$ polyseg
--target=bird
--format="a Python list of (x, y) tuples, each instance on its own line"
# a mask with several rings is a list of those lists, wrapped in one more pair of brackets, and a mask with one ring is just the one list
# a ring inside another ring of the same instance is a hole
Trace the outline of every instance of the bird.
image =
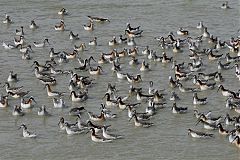
[(27, 130), (27, 126), (25, 124), (21, 124), (19, 128), (20, 130), (22, 127), (22, 134), (24, 138), (36, 138), (37, 137), (36, 133), (33, 133)]
[(213, 137), (213, 134), (201, 132), (190, 129), (188, 129), (188, 135), (190, 135), (194, 138), (209, 138)]

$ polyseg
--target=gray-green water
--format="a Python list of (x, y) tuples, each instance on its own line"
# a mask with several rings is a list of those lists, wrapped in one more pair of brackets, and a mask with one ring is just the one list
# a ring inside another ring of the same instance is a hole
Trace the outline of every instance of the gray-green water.
[[(154, 40), (155, 36), (166, 36), (171, 30), (175, 35), (177, 29), (181, 26), (189, 30), (192, 37), (201, 34), (195, 27), (199, 21), (203, 21), (209, 32), (223, 40), (229, 40), (231, 36), (236, 36), (239, 28), (239, 1), (235, 0), (228, 2), (233, 9), (225, 10), (219, 9), (223, 1), (200, 0), (202, 1), (182, 0), (167, 1), (159, 0), (117, 1), (106, 0), (100, 1), (91, 0), (87, 1), (70, 0), (66, 1), (46, 0), (33, 1), (27, 0), (0, 0), (0, 15), (3, 20), (5, 12), (10, 15), (14, 23), (8, 26), (0, 24), (0, 41), (12, 42), (15, 35), (15, 30), (23, 26), (27, 43), (31, 44), (35, 41), (41, 41), (45, 38), (49, 39), (51, 45), (41, 49), (33, 47), (32, 60), (28, 61), (23, 61), (18, 50), (6, 50), (0, 46), (0, 82), (4, 83), (7, 79), (10, 69), (19, 74), (20, 81), (15, 86), (24, 86), (24, 90), (31, 90), (30, 95), (35, 97), (37, 104), (22, 117), (13, 117), (11, 113), (14, 105), (20, 104), (20, 100), (9, 98), (10, 107), (0, 110), (0, 159), (110, 159), (216, 159), (220, 160), (231, 159), (240, 159), (240, 150), (229, 143), (227, 138), (219, 135), (217, 131), (212, 131), (216, 135), (211, 139), (193, 139), (187, 135), (187, 129), (192, 128), (204, 131), (201, 124), (195, 127), (196, 120), (193, 116), (192, 93), (182, 94), (176, 89), (182, 99), (177, 105), (186, 106), (190, 109), (186, 115), (175, 115), (170, 112), (171, 101), (167, 101), (168, 108), (159, 111), (151, 120), (155, 125), (148, 129), (134, 127), (133, 121), (128, 122), (127, 111), (121, 111), (116, 108), (112, 108), (113, 112), (117, 114), (118, 118), (106, 121), (106, 124), (111, 124), (113, 129), (118, 133), (124, 135), (124, 139), (117, 140), (111, 143), (98, 144), (91, 141), (89, 134), (83, 135), (67, 136), (64, 132), (60, 132), (57, 125), (59, 117), (63, 116), (68, 121), (75, 121), (75, 117), (68, 116), (69, 108), (81, 105), (85, 106), (88, 110), (98, 113), (103, 94), (106, 90), (108, 82), (115, 83), (120, 95), (127, 96), (129, 85), (127, 81), (119, 81), (111, 71), (111, 64), (103, 65), (104, 74), (99, 76), (90, 76), (95, 78), (96, 85), (89, 89), (89, 99), (83, 103), (73, 103), (65, 96), (66, 103), (69, 107), (65, 109), (53, 109), (52, 99), (48, 98), (42, 84), (36, 79), (31, 67), (34, 59), (42, 63), (49, 58), (48, 52), (52, 46), (58, 51), (72, 51), (73, 45), (82, 42), (88, 43), (94, 36), (98, 37), (98, 47), (87, 46), (87, 51), (77, 55), (83, 58), (93, 55), (97, 60), (101, 52), (108, 52), (113, 49), (107, 45), (112, 36), (122, 35), (128, 21), (133, 26), (140, 25), (143, 30), (143, 37), (135, 39), (140, 52), (147, 45), (161, 55), (162, 51)], [(170, 69), (171, 65), (163, 65), (159, 63), (149, 62), (153, 71), (141, 73), (143, 81), (137, 85), (147, 90), (149, 80), (153, 80), (155, 88), (164, 88), (171, 91), (167, 86), (168, 82), (168, 76), (174, 73)], [(232, 115), (237, 115), (233, 111), (229, 111), (225, 108), (225, 99), (215, 90), (201, 92), (199, 96), (209, 96), (207, 105), (196, 107), (202, 111), (211, 110), (214, 115), (224, 115), (228, 112)], [(63, 6), (71, 13), (63, 18), (67, 29), (79, 34), (80, 40), (72, 43), (68, 38), (69, 31), (60, 32), (54, 31), (54, 25), (59, 23), (61, 16), (56, 14)], [(88, 22), (87, 15), (108, 17), (111, 23), (96, 24), (93, 32), (84, 31), (82, 26)], [(233, 70), (221, 72), (226, 80), (222, 83), (228, 88), (236, 91), (239, 87), (239, 82), (236, 78)], [(21, 133), (17, 128), (22, 123), (26, 123), (30, 130), (36, 131), (38, 138), (34, 139), (28, 139), (22, 138)], [(70, 76), (56, 76), (57, 84), (54, 89), (68, 93), (67, 85)], [(126, 65), (131, 58), (127, 57), (120, 60), (124, 72), (135, 73), (140, 73), (139, 66), (131, 67)], [(184, 53), (173, 54), (171, 50), (166, 51), (167, 55), (172, 56), (180, 62), (184, 60), (189, 61), (186, 55), (190, 52), (185, 48)], [(44, 103), (53, 116), (48, 118), (38, 117), (37, 110)], [(216, 62), (209, 62), (204, 56), (204, 69), (208, 72), (217, 70)], [(71, 60), (68, 64), (60, 64), (57, 68), (64, 69), (72, 69), (78, 65), (77, 60)], [(33, 18), (40, 27), (33, 32), (28, 27)], [(138, 110), (143, 112), (147, 104), (143, 103)], [(131, 47), (122, 45), (118, 47), (118, 50)], [(229, 51), (225, 49), (219, 52), (224, 54)], [(84, 73), (76, 72), (88, 76), (88, 72)], [(141, 55), (140, 60), (147, 59)], [(4, 87), (0, 92), (5, 94)]]

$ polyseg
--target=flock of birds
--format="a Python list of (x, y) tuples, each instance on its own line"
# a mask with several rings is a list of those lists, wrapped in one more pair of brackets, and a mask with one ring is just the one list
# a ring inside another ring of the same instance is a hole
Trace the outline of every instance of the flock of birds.
[[(72, 102), (83, 102), (88, 100), (88, 89), (97, 85), (97, 80), (91, 77), (102, 74), (106, 63), (112, 64), (111, 70), (122, 83), (128, 82), (130, 85), (127, 96), (118, 95), (118, 88), (111, 83), (108, 83), (106, 92), (103, 98), (104, 102), (100, 105), (100, 114), (95, 114), (82, 106), (69, 109), (69, 115), (78, 117), (76, 122), (69, 122), (65, 121), (64, 117), (61, 117), (58, 124), (59, 129), (66, 132), (69, 135), (86, 133), (90, 132), (91, 140), (95, 142), (110, 142), (116, 139), (123, 138), (124, 136), (111, 133), (109, 132), (110, 125), (99, 125), (99, 122), (103, 122), (113, 118), (119, 118), (116, 114), (112, 113), (111, 108), (115, 106), (120, 110), (127, 110), (129, 121), (133, 120), (136, 127), (150, 127), (155, 124), (149, 121), (152, 117), (157, 115), (158, 110), (162, 109), (167, 107), (169, 101), (173, 102), (171, 109), (173, 114), (182, 114), (189, 112), (187, 107), (179, 107), (176, 103), (182, 99), (175, 91), (177, 88), (183, 94), (188, 92), (193, 94), (192, 105), (204, 105), (208, 103), (207, 97), (199, 97), (197, 93), (218, 88), (223, 97), (227, 97), (226, 104), (226, 109), (235, 111), (239, 116), (232, 117), (228, 114), (217, 117), (211, 116), (211, 111), (201, 112), (195, 109), (193, 114), (196, 116), (197, 121), (196, 125), (201, 122), (206, 130), (217, 130), (220, 134), (228, 136), (229, 142), (240, 148), (240, 93), (227, 89), (224, 85), (224, 78), (221, 72), (223, 70), (235, 71), (236, 78), (240, 81), (240, 70), (239, 66), (240, 56), (240, 37), (234, 38), (233, 36), (230, 40), (222, 41), (208, 32), (207, 27), (201, 22), (197, 25), (196, 30), (199, 30), (200, 36), (196, 37), (189, 36), (190, 31), (180, 28), (175, 33), (170, 32), (168, 36), (155, 37), (156, 42), (163, 51), (161, 56), (147, 46), (139, 52), (135, 39), (141, 37), (143, 32), (140, 26), (134, 28), (128, 23), (124, 31), (125, 35), (120, 35), (118, 38), (114, 36), (107, 44), (113, 48), (116, 46), (131, 47), (127, 49), (120, 50), (114, 49), (108, 53), (101, 53), (97, 62), (92, 55), (89, 58), (83, 59), (78, 54), (86, 52), (86, 43), (83, 43), (78, 46), (74, 45), (72, 53), (63, 52), (55, 52), (53, 47), (49, 52), (50, 59), (41, 65), (37, 60), (33, 61), (32, 65), (36, 79), (45, 86), (48, 97), (52, 97), (53, 105), (54, 108), (64, 108), (66, 105), (63, 97), (69, 95)], [(25, 116), (24, 110), (32, 108), (36, 102), (33, 96), (27, 97), (30, 93), (29, 91), (23, 91), (23, 86), (13, 88), (12, 84), (18, 82), (18, 77), (16, 73), (10, 71), (8, 78), (4, 84), (7, 94), (3, 93), (0, 98), (0, 108), (4, 108), (9, 106), (8, 102), (10, 98), (16, 98), (21, 99), (20, 104), (15, 105), (12, 112), (12, 116)], [(169, 75), (168, 87), (172, 90), (171, 95), (167, 94), (164, 89), (161, 90), (154, 87), (154, 82), (150, 80), (147, 92), (143, 90), (144, 86), (136, 88), (135, 84), (141, 85), (142, 80), (141, 72), (146, 72), (151, 71), (151, 66), (147, 61), (152, 62), (166, 64), (168, 69), (174, 70), (174, 76)], [(22, 25), (20, 30), (16, 29), (14, 44), (3, 42), (3, 46), (6, 50), (17, 49), (22, 53), (22, 59), (30, 61), (32, 60), (31, 52), (33, 52), (31, 44), (26, 44), (25, 39), (24, 27)], [(52, 86), (57, 84), (55, 77), (65, 74), (70, 76), (68, 88), (69, 94), (53, 90)], [(109, 19), (100, 17), (88, 16), (89, 20), (89, 24), (84, 25), (83, 29), (90, 32), (95, 31), (95, 23), (111, 23)], [(187, 133), (195, 138), (210, 138), (215, 135), (211, 133), (203, 132), (188, 128)], [(137, 67), (140, 73), (133, 74), (127, 73), (122, 70), (122, 59), (129, 59), (129, 63), (123, 65), (129, 65)], [(62, 70), (56, 69), (58, 65), (68, 63), (76, 59), (80, 64), (71, 70)], [(183, 54), (191, 61), (187, 64), (184, 62), (180, 63), (175, 59), (174, 55), (183, 53), (183, 48), (188, 48), (190, 54)], [(217, 62), (217, 70), (211, 73), (203, 72), (203, 66), (207, 60), (213, 63)], [(21, 124), (19, 129), (22, 129), (23, 137), (30, 138), (36, 138), (37, 134), (30, 132), (25, 124)], [(50, 45), (48, 39), (44, 39), (43, 42), (33, 42), (34, 47), (42, 48)], [(44, 104), (39, 109), (38, 116), (51, 116), (52, 114), (48, 112)], [(60, 23), (54, 26), (55, 31), (65, 31), (65, 24), (62, 19)], [(70, 31), (69, 40), (79, 40), (79, 35)], [(40, 27), (32, 19), (29, 29), (36, 30)], [(89, 47), (98, 46), (97, 37), (88, 43)], [(13, 22), (8, 14), (2, 22), (9, 25)], [(57, 14), (64, 16), (69, 15), (67, 9), (63, 8)], [(222, 10), (230, 8), (227, 2), (221, 6)], [(183, 83), (192, 81), (194, 87), (188, 87)], [(141, 106), (147, 106), (144, 113), (137, 110)], [(221, 50), (230, 50), (225, 55), (217, 53)], [(203, 48), (202, 43), (208, 43), (211, 48)], [(83, 76), (77, 73), (88, 72), (90, 76)], [(83, 113), (88, 115), (88, 120), (83, 120)], [(169, 56), (166, 52), (172, 51), (174, 56)], [(141, 62), (138, 58), (141, 55), (145, 57)], [(233, 129), (228, 130), (223, 127), (225, 125)], [(137, 100), (137, 104), (132, 102)]]

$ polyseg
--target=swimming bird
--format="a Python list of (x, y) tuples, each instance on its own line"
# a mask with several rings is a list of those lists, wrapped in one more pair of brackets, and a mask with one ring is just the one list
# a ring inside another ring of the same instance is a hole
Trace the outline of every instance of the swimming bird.
[(32, 102), (35, 101), (33, 102), (37, 103), (34, 98), (34, 97), (31, 96), (30, 98), (26, 100), (23, 98), (21, 98), (21, 107), (24, 109), (28, 109), (32, 107)]
[(89, 45), (92, 46), (97, 46), (97, 37), (93, 37), (95, 38), (89, 42)]
[(88, 99), (88, 95), (87, 91), (85, 91), (82, 93), (77, 94), (75, 91), (71, 91), (70, 96), (72, 101), (75, 102), (80, 102), (84, 101)]
[(89, 68), (89, 74), (92, 75), (98, 75), (102, 74), (103, 71), (101, 66), (97, 66), (96, 68), (92, 67)]
[(119, 44), (123, 44), (127, 43), (127, 38), (123, 38), (123, 35), (119, 35), (118, 45)]
[(9, 50), (10, 49), (15, 49), (16, 47), (16, 46), (12, 44), (8, 44), (5, 42), (3, 42), (2, 45), (4, 48), (5, 49)]
[(85, 111), (87, 110), (83, 107), (81, 106), (79, 107), (75, 107), (71, 109), (70, 108), (69, 115), (74, 116), (80, 115), (81, 114)]
[(1, 96), (0, 99), (0, 108), (4, 108), (8, 107), (8, 96)]
[(199, 112), (199, 110), (195, 109), (194, 110), (194, 115), (198, 120), (202, 114), (203, 115), (208, 118), (210, 118), (212, 113), (211, 111), (205, 112)]
[(72, 125), (67, 122), (64, 123), (66, 132), (68, 135), (72, 135), (84, 133), (87, 131), (84, 129), (80, 129), (77, 127), (72, 127)]
[(196, 105), (205, 105), (207, 102), (207, 97), (202, 98), (198, 98), (196, 91), (194, 94), (193, 92), (193, 104)]
[(136, 115), (137, 114), (133, 114), (131, 118), (130, 117), (129, 121), (132, 119), (134, 119), (134, 125), (137, 127), (142, 127), (147, 128), (154, 125), (153, 123), (144, 121), (140, 121)]
[(70, 41), (71, 40), (78, 40), (79, 39), (79, 35), (78, 34), (74, 34), (71, 30), (69, 36)]
[(22, 128), (23, 131), (21, 132), (24, 134), (22, 134), (24, 138), (36, 138), (37, 137), (36, 133), (33, 133), (27, 130), (27, 126), (25, 124), (21, 124), (19, 128), (20, 130)]
[(82, 43), (78, 46), (74, 45), (74, 50), (80, 51), (84, 51), (86, 47), (85, 43)]
[(43, 43), (33, 42), (34, 46), (38, 48), (45, 47), (46, 43), (50, 44), (47, 38), (45, 39), (44, 39)]
[(148, 62), (147, 64), (144, 59), (141, 64), (140, 71), (149, 71), (150, 70), (150, 66)]
[(10, 70), (9, 75), (7, 79), (8, 82), (14, 82), (18, 81), (17, 73), (14, 74), (12, 70), (11, 72)]
[(59, 25), (55, 25), (55, 30), (58, 31), (64, 31), (65, 29), (65, 24), (63, 20), (61, 20)]
[(93, 121), (97, 121), (98, 122), (107, 120), (106, 119), (104, 115), (103, 111), (101, 111), (100, 115), (93, 114), (93, 112), (87, 112), (90, 120)]
[(228, 89), (226, 89), (222, 86), (224, 85), (219, 85), (218, 88), (217, 92), (220, 90), (223, 96), (224, 96), (228, 97), (232, 95), (233, 96), (237, 95), (236, 94), (236, 93)]
[(58, 10), (58, 15), (64, 15), (62, 16), (67, 15), (68, 15), (68, 11), (64, 8), (62, 8), (59, 12)]
[(65, 102), (61, 96), (59, 99), (55, 98), (53, 98), (53, 104), (54, 108), (62, 108), (66, 107)]
[(24, 41), (24, 37), (22, 36), (20, 36), (19, 39), (15, 37), (14, 38), (14, 42), (15, 46), (19, 46), (17, 45), (21, 44), (23, 45), (25, 42)]
[(178, 113), (182, 114), (180, 113), (186, 113), (188, 109), (187, 107), (177, 107), (176, 102), (174, 102), (172, 108), (172, 113), (176, 113), (174, 114)]
[(46, 106), (45, 105), (41, 105), (43, 106), (39, 107), (38, 114), (40, 116), (51, 116), (51, 114), (46, 110)]
[(111, 21), (107, 18), (100, 17), (92, 16), (87, 16), (91, 21), (100, 22), (109, 22)]
[(197, 28), (198, 29), (202, 29), (206, 27), (204, 26), (202, 21), (200, 21), (197, 25), (196, 29)]
[(135, 75), (137, 76), (129, 75), (127, 72), (127, 77), (126, 77), (129, 83), (138, 83), (142, 81), (141, 75), (139, 74)]
[(29, 26), (30, 29), (36, 29), (40, 27), (36, 24), (34, 20), (31, 20), (31, 24)]
[(230, 9), (229, 4), (228, 6), (228, 1), (225, 1), (220, 8), (223, 9)]
[(30, 91), (22, 92), (24, 91), (20, 91), (18, 92), (13, 92), (15, 93), (11, 92), (7, 92), (8, 94), (9, 95), (14, 98), (18, 98), (26, 96)]
[(7, 86), (5, 88), (7, 93), (8, 92), (12, 92), (12, 93), (21, 91), (23, 88), (23, 86), (17, 87), (11, 87), (9, 83), (7, 82), (6, 81), (4, 86)]
[(47, 90), (47, 94), (49, 97), (56, 96), (61, 96), (65, 93), (62, 92), (54, 91), (53, 92), (50, 85), (48, 84), (45, 85), (45, 86)]
[(113, 140), (123, 138), (123, 136), (114, 134), (107, 133), (109, 132), (107, 130), (108, 126), (103, 126), (102, 129), (103, 134), (102, 132), (102, 134), (104, 138), (109, 139), (115, 139)]
[(24, 34), (23, 27), (22, 25), (20, 30), (16, 29), (16, 35), (19, 36), (23, 36)]
[(13, 110), (12, 113), (13, 116), (24, 116), (25, 114), (22, 109), (21, 106), (17, 105), (15, 105)]
[(110, 46), (114, 46), (118, 44), (118, 43), (115, 36), (113, 36), (113, 39), (108, 42), (109, 47)]
[(172, 90), (170, 98), (169, 99), (169, 100), (174, 101), (180, 100), (179, 96), (173, 91)]
[(217, 126), (219, 129), (219, 133), (222, 135), (228, 135), (229, 133), (229, 131), (223, 128), (222, 124), (220, 123), (218, 123)]
[(190, 129), (188, 129), (188, 135), (190, 135), (194, 138), (209, 138), (213, 137), (213, 134), (206, 133), (197, 131)]
[(51, 47), (49, 54), (50, 58), (57, 57), (58, 57), (61, 52), (55, 52), (53, 47), (52, 49)]
[(83, 25), (84, 30), (89, 31), (93, 31), (94, 29), (94, 25), (92, 21), (90, 21), (90, 23), (86, 25)]
[(10, 24), (14, 22), (11, 20), (9, 15), (5, 14), (5, 18), (2, 22), (4, 23), (2, 24)]
[(189, 33), (189, 31), (182, 29), (184, 28), (179, 28), (179, 30), (177, 30), (177, 35), (188, 35)]
[(113, 140), (111, 139), (107, 139), (103, 137), (102, 137), (99, 135), (97, 135), (94, 129), (95, 128), (90, 128), (91, 136), (91, 140), (94, 142), (110, 142)]

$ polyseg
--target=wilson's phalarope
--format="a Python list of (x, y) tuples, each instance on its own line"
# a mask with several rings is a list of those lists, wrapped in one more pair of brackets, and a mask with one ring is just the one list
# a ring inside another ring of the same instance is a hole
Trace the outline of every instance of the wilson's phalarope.
[(111, 95), (109, 93), (105, 93), (104, 97), (102, 98), (103, 100), (106, 96), (106, 101), (105, 102), (106, 106), (116, 106), (118, 104), (117, 100), (113, 99), (111, 99)]
[(80, 102), (84, 101), (88, 99), (88, 94), (85, 90), (83, 93), (76, 94), (76, 92), (75, 91), (71, 91), (71, 92), (70, 96), (72, 101), (75, 102)]
[(222, 124), (220, 123), (218, 123), (217, 126), (219, 129), (219, 133), (222, 135), (228, 135), (229, 133), (229, 131), (223, 128)]
[(203, 123), (203, 126), (205, 129), (212, 130), (218, 129), (219, 128), (215, 125), (217, 124), (211, 124), (202, 120), (203, 119), (199, 119), (197, 123), (196, 122), (196, 126), (199, 122)]
[(58, 57), (61, 52), (55, 52), (53, 47), (52, 49), (51, 47), (49, 54), (50, 58), (57, 57)]
[(47, 90), (47, 93), (49, 97), (56, 96), (61, 96), (65, 93), (62, 92), (52, 91), (51, 86), (48, 84), (45, 85), (45, 86)]
[(0, 108), (4, 108), (8, 107), (8, 96), (1, 96), (0, 99)]
[(76, 58), (76, 57), (78, 53), (78, 51), (76, 50), (71, 51), (73, 52), (68, 53), (64, 51), (63, 50), (63, 54), (65, 54), (66, 59), (72, 59)]
[(41, 105), (43, 106), (39, 107), (38, 115), (41, 116), (51, 116), (51, 114), (46, 110), (46, 106), (45, 105)]
[(216, 117), (217, 118), (211, 117), (206, 117), (205, 114), (202, 114), (199, 118), (198, 122), (200, 120), (201, 120), (208, 123), (208, 124), (212, 124), (216, 125), (219, 124), (222, 118), (222, 116)]
[(97, 44), (97, 37), (93, 37), (95, 38), (89, 42), (89, 45), (92, 46), (96, 46)]
[(44, 47), (45, 47), (45, 46), (47, 42), (50, 46), (50, 44), (47, 38), (45, 39), (44, 39), (43, 43), (33, 42), (34, 46), (39, 48)]
[(71, 30), (69, 36), (70, 41), (71, 40), (78, 40), (79, 39), (79, 35), (78, 34), (74, 34)]
[[(60, 129), (61, 130), (66, 130), (65, 121), (63, 117), (60, 117), (58, 124), (58, 126)], [(75, 124), (74, 123), (74, 125), (75, 125)]]
[(62, 8), (59, 12), (58, 10), (58, 15), (68, 15), (68, 11), (64, 8)]
[(126, 77), (129, 83), (137, 83), (142, 81), (141, 75), (139, 74), (138, 74), (135, 76), (127, 74), (126, 73)]
[(99, 135), (97, 135), (94, 128), (90, 128), (91, 134), (91, 140), (95, 142), (110, 142), (113, 140), (111, 139), (107, 139), (103, 137), (102, 137)]
[(98, 75), (102, 74), (103, 71), (101, 66), (97, 66), (96, 68), (90, 67), (89, 70), (89, 74), (94, 75)]
[(23, 36), (24, 34), (23, 27), (22, 25), (20, 30), (16, 29), (16, 35), (19, 36)]
[(209, 118), (211, 117), (212, 112), (211, 111), (205, 112), (207, 113), (200, 112), (196, 109), (194, 109), (194, 115), (198, 120), (202, 114), (206, 117)]
[(31, 58), (29, 51), (28, 49), (26, 52), (22, 54), (22, 59), (25, 60), (30, 60)]
[(228, 1), (225, 1), (220, 8), (223, 9), (230, 9), (229, 4), (228, 6)]
[(83, 129), (80, 129), (75, 127), (71, 127), (73, 126), (67, 122), (64, 123), (66, 132), (68, 135), (80, 134), (85, 132), (87, 130)]
[(232, 119), (228, 113), (227, 113), (224, 120), (226, 125), (230, 126), (228, 125), (234, 125), (235, 121), (233, 118)]
[(26, 96), (30, 91), (23, 92), (19, 91), (21, 92), (14, 92), (16, 93), (10, 92), (8, 92), (8, 96), (9, 95), (14, 98), (18, 98)]
[(5, 49), (12, 49), (16, 48), (16, 46), (12, 44), (8, 44), (5, 42), (3, 42), (2, 45), (4, 48)]
[(18, 81), (18, 79), (17, 74), (13, 74), (13, 71), (10, 71), (9, 74), (7, 81), (10, 82), (14, 82)]
[(187, 107), (177, 107), (175, 102), (174, 101), (172, 108), (172, 113), (186, 113), (188, 109)]
[(13, 110), (12, 113), (13, 116), (24, 116), (25, 114), (22, 109), (21, 106), (15, 105)]
[(140, 70), (141, 71), (149, 71), (150, 70), (150, 66), (148, 62), (147, 64), (144, 59), (141, 65)]
[(188, 129), (188, 135), (190, 135), (194, 138), (209, 138), (213, 137), (213, 134), (206, 133), (192, 130), (193, 129)]
[(64, 100), (63, 100), (61, 96), (59, 99), (55, 98), (53, 98), (53, 107), (56, 108), (62, 108), (66, 107), (65, 104)]
[(87, 129), (88, 127), (87, 123), (83, 121), (81, 116), (79, 113), (77, 116), (77, 125), (79, 129)]
[(88, 112), (89, 119), (92, 121), (97, 121), (97, 122), (101, 121), (105, 121), (106, 119), (102, 110), (100, 115), (96, 115), (92, 113), (94, 112)]
[(133, 114), (131, 118), (130, 117), (129, 121), (132, 119), (134, 119), (134, 125), (137, 127), (146, 127), (146, 128), (154, 125), (154, 124), (149, 122), (137, 120), (139, 119), (137, 118), (136, 114)]
[(118, 43), (115, 36), (113, 36), (113, 39), (108, 42), (109, 47), (110, 46), (114, 46), (118, 44)]
[(94, 29), (94, 25), (92, 21), (90, 21), (90, 23), (86, 25), (83, 25), (84, 30), (89, 31), (93, 31)]
[(120, 135), (111, 134), (107, 132), (107, 130), (108, 126), (103, 126), (102, 128), (103, 134), (102, 134), (104, 138), (109, 139), (119, 139), (124, 137)]
[(180, 100), (179, 96), (173, 91), (172, 91), (171, 95), (169, 99), (169, 100), (174, 101)]
[(7, 82), (4, 83), (6, 84), (2, 87), (7, 86), (5, 88), (7, 93), (8, 92), (12, 92), (13, 93), (20, 92), (21, 89), (22, 91), (23, 86), (17, 87), (10, 87), (10, 84)]
[[(19, 45), (20, 47), (19, 51), (22, 53), (27, 53), (25, 52), (29, 51), (33, 52), (31, 45), (28, 45), (25, 47), (24, 48), (22, 44)], [(18, 47), (18, 46), (17, 45), (17, 47)]]
[(123, 44), (127, 43), (127, 38), (123, 38), (123, 36), (121, 35), (119, 35), (119, 39), (118, 42), (119, 44)]
[(34, 20), (32, 20), (30, 25), (29, 26), (30, 29), (35, 29), (39, 28), (38, 24), (37, 26)]
[(207, 31), (207, 27), (205, 27), (203, 28), (203, 32), (202, 36), (205, 38), (209, 38), (210, 37), (210, 33)]
[(35, 101), (33, 102), (37, 103), (34, 98), (34, 97), (31, 96), (30, 98), (26, 100), (22, 98), (21, 101), (21, 107), (24, 109), (28, 109), (32, 107), (32, 102)]
[(20, 36), (18, 40), (15, 36), (14, 38), (14, 42), (15, 46), (17, 46), (21, 44), (23, 45), (24, 43), (24, 37), (22, 36)]
[(218, 91), (220, 90), (223, 96), (224, 96), (228, 97), (232, 95), (233, 96), (237, 95), (236, 94), (236, 93), (228, 89), (226, 89), (222, 86), (224, 85), (219, 85), (218, 88), (217, 92)]
[(87, 16), (91, 21), (100, 22), (109, 22), (111, 21), (107, 18), (98, 17), (94, 16)]
[(59, 25), (55, 25), (55, 30), (58, 31), (64, 31), (65, 29), (65, 24), (63, 20), (62, 19)]
[(196, 29), (197, 28), (198, 29), (202, 29), (206, 27), (204, 26), (202, 21), (200, 21), (197, 25)]
[(10, 24), (14, 22), (11, 20), (9, 15), (5, 14), (5, 18), (2, 22), (5, 24)]
[(38, 136), (36, 134), (31, 132), (27, 130), (27, 128), (25, 124), (20, 124), (22, 125), (18, 128), (21, 129), (22, 127), (23, 131), (22, 134), (23, 132), (23, 137), (26, 138), (35, 138)]
[(196, 85), (199, 86), (200, 90), (202, 91), (210, 89), (214, 89), (216, 84), (215, 82), (213, 83), (205, 83), (200, 80), (197, 80), (197, 81)]
[(208, 73), (209, 74), (204, 73), (200, 72), (202, 73), (198, 73), (199, 76), (205, 80), (209, 80), (214, 79), (215, 75), (219, 72), (217, 70), (216, 72)]
[(179, 28), (178, 32), (177, 30), (177, 35), (188, 35), (189, 33), (189, 31), (182, 29), (184, 28)]
[(198, 98), (196, 91), (194, 94), (193, 92), (193, 104), (196, 105), (205, 105), (207, 102), (207, 97), (202, 98)]
[(237, 135), (231, 143), (235, 143), (235, 144), (239, 149), (240, 147), (240, 136), (238, 134), (238, 137)]
[(87, 110), (83, 107), (81, 105), (80, 107), (76, 107), (71, 109), (70, 108), (69, 115), (74, 116), (80, 115), (81, 114), (85, 111)]
[(129, 38), (127, 42), (127, 45), (130, 46), (136, 46), (136, 43), (133, 37), (131, 38)]
[(74, 50), (80, 51), (84, 51), (86, 47), (85, 43), (82, 43), (78, 46), (74, 45)]
[(125, 34), (130, 38), (141, 37), (142, 35), (143, 30), (141, 30), (131, 31), (127, 29), (126, 31), (125, 29)]
[(47, 85), (45, 84), (54, 85), (56, 84), (56, 79), (52, 77), (47, 77), (45, 78), (38, 78), (38, 79), (42, 84)]

